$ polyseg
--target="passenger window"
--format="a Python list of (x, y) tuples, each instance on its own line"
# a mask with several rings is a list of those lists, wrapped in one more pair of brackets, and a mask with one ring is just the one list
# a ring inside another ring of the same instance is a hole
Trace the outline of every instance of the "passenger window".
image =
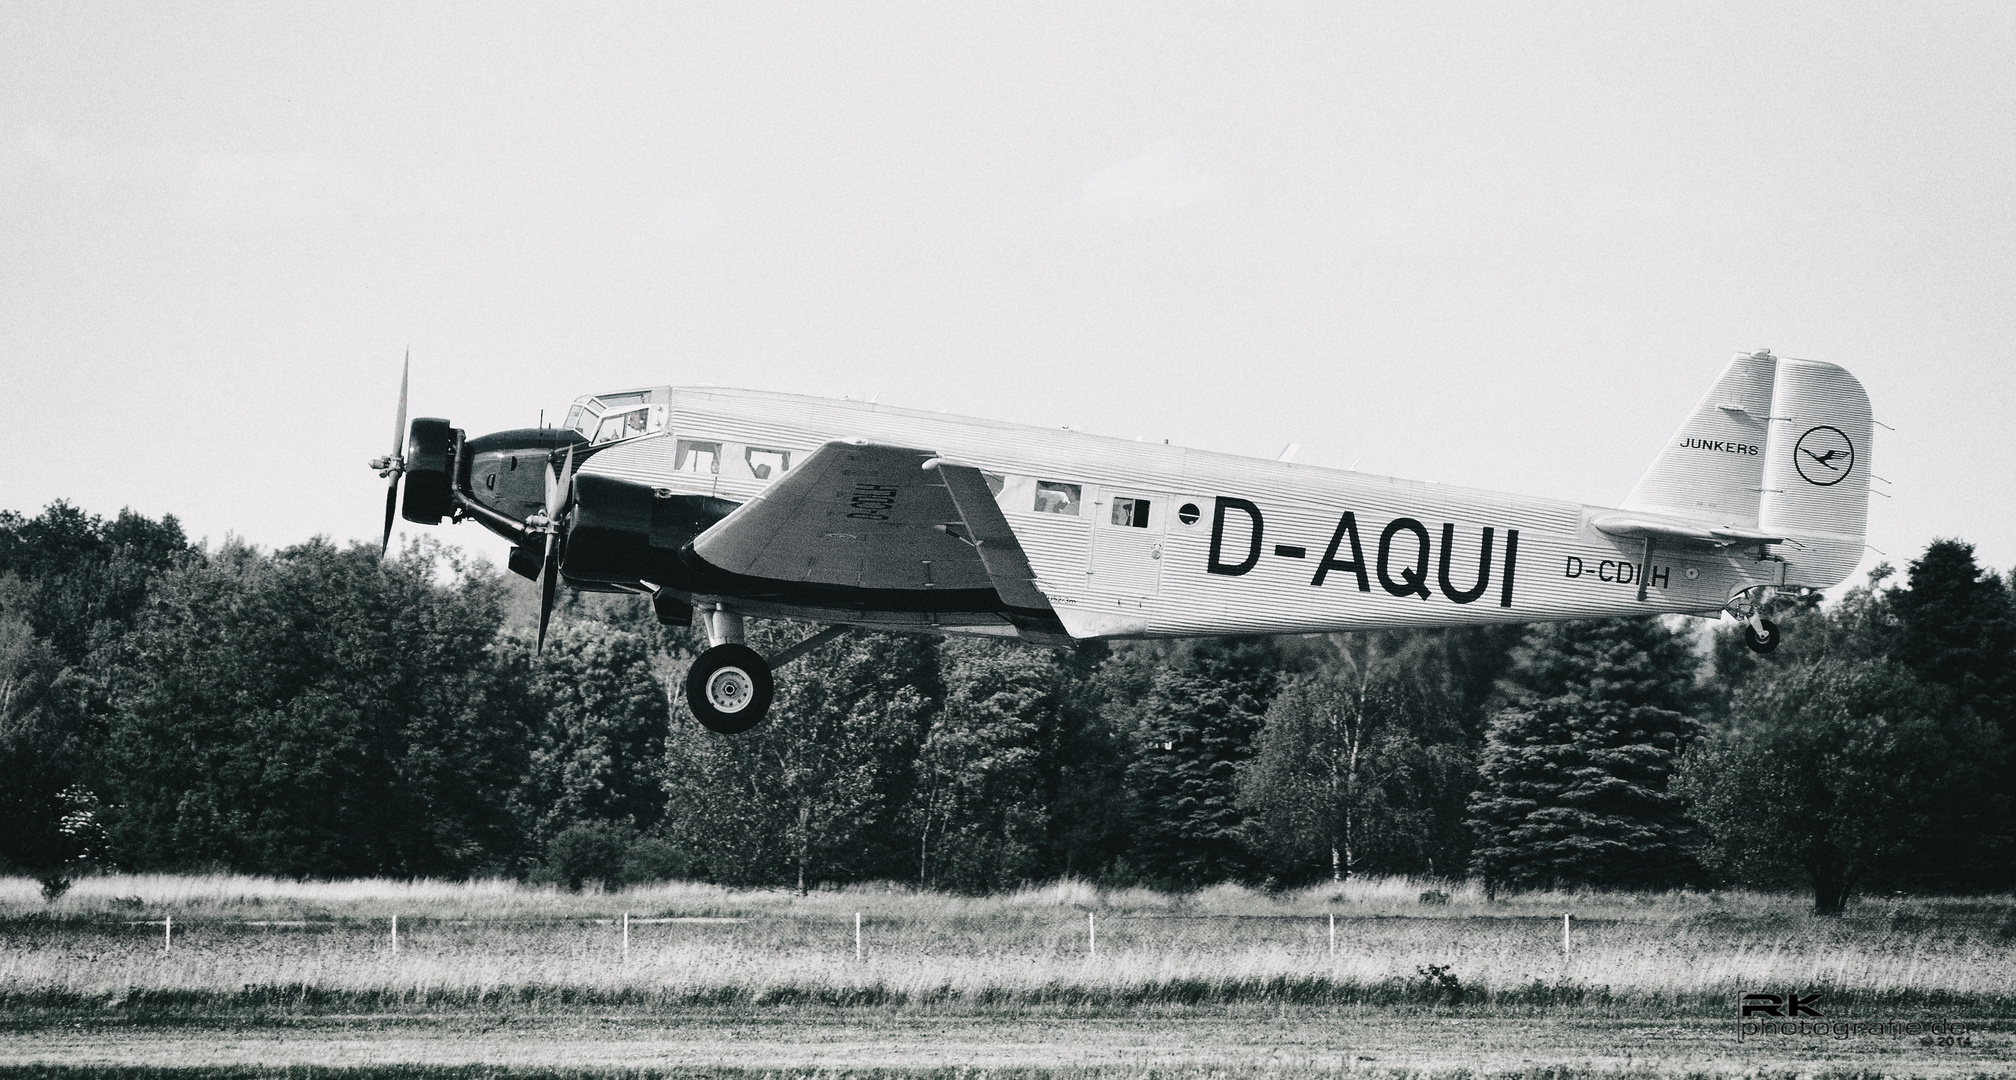
[(1037, 481), (1033, 508), (1035, 512), (1071, 516), (1080, 516), (1081, 485), (1044, 481)]
[(674, 470), (681, 473), (715, 475), (719, 474), (720, 444), (716, 442), (701, 442), (677, 439)]
[(1110, 520), (1113, 525), (1147, 529), (1149, 522), (1150, 501), (1146, 499), (1130, 498), (1114, 498)]
[(1001, 477), (1002, 488), (996, 495), (996, 503), (1003, 511), (1027, 513), (1032, 510), (1034, 498), (1034, 479), (1026, 476), (1007, 475)]
[(753, 475), (760, 480), (766, 480), (783, 475), (790, 467), (790, 455), (788, 451), (751, 447), (745, 451), (745, 458)]

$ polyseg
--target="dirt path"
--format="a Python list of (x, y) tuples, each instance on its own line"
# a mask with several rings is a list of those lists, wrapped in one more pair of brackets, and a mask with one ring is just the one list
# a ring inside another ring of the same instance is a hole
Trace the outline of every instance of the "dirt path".
[(917, 1068), (948, 1066), (1051, 1068), (1182, 1066), (1273, 1073), (1406, 1069), (1515, 1070), (1553, 1064), (1600, 1070), (1656, 1070), (1665, 1075), (1831, 1070), (1934, 1076), (2005, 1072), (2015, 1060), (2009, 1023), (1975, 1035), (1972, 1047), (1923, 1047), (1911, 1038), (1777, 1038), (1738, 1045), (1728, 1025), (1695, 1022), (1516, 1020), (1498, 1018), (1056, 1019), (891, 1016), (767, 1017), (587, 1017), (504, 1020), (459, 1015), (436, 1018), (323, 1017), (281, 1025), (221, 1024), (133, 1025), (85, 1020), (0, 1031), (0, 1062), (17, 1064), (270, 1065), (492, 1064), (566, 1067)]

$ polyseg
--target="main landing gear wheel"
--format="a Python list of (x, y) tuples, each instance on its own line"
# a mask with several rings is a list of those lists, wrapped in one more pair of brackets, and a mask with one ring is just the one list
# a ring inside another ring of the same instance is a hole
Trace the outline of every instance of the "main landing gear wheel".
[(696, 719), (709, 730), (721, 734), (737, 734), (751, 729), (763, 720), (773, 699), (774, 687), (770, 664), (754, 650), (742, 644), (723, 644), (708, 650), (697, 659), (687, 673), (685, 685), (687, 701)]
[(1759, 654), (1767, 654), (1775, 650), (1781, 639), (1777, 625), (1769, 619), (1757, 619), (1754, 626), (1746, 622), (1744, 630), (1745, 643), (1750, 650)]

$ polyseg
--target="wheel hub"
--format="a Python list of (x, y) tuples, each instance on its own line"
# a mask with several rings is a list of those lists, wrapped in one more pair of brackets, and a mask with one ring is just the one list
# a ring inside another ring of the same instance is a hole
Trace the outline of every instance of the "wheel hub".
[(712, 675), (707, 681), (706, 690), (708, 701), (714, 708), (725, 714), (737, 713), (748, 706), (754, 695), (753, 683), (749, 675), (739, 667), (724, 667)]

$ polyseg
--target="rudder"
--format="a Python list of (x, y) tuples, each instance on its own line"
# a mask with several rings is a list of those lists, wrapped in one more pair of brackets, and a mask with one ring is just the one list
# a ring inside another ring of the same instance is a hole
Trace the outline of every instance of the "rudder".
[(1862, 385), (1846, 370), (1828, 363), (1780, 358), (1775, 376), (1769, 440), (1766, 447), (1759, 528), (1784, 535), (1791, 541), (1776, 547), (1787, 563), (1787, 583), (1825, 589), (1846, 579), (1860, 562), (1864, 548), (1873, 435), (1872, 409)]

